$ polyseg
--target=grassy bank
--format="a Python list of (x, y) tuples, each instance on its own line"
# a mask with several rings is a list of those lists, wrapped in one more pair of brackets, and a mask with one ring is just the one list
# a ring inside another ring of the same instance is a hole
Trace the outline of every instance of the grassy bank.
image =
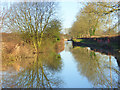
[(120, 41), (120, 36), (117, 36), (113, 37), (103, 37), (95, 38), (97, 37), (89, 38), (81, 38), (73, 39), (74, 45), (77, 46), (77, 45), (80, 46), (80, 45), (84, 46), (85, 45), (86, 46), (95, 47), (99, 49), (101, 48), (106, 49), (110, 49), (115, 51), (120, 52), (120, 46), (119, 39)]

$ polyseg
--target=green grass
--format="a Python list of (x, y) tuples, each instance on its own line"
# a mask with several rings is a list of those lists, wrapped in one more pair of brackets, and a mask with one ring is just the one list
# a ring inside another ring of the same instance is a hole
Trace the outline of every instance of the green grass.
[(81, 43), (94, 45), (98, 47), (99, 48), (101, 48), (101, 46), (105, 46), (103, 45), (110, 47), (111, 47), (115, 50), (119, 50), (120, 48), (120, 46), (118, 46), (118, 42), (114, 43), (110, 42), (112, 43), (107, 44), (99, 43), (95, 41), (91, 41), (82, 39), (73, 39), (73, 41), (77, 42), (81, 42)]
[(74, 42), (81, 42), (83, 40), (81, 39), (73, 39)]

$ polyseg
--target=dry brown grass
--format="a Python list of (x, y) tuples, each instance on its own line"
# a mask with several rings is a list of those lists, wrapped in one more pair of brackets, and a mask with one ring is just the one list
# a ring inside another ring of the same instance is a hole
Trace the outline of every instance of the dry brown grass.
[(28, 57), (34, 57), (33, 52), (34, 49), (29, 45), (27, 43), (23, 42), (19, 35), (18, 34), (8, 33), (2, 33), (2, 70), (5, 70), (10, 69), (11, 66), (13, 70), (18, 71), (20, 70), (20, 66), (26, 66), (24, 65), (25, 61), (25, 58)]
[(110, 37), (115, 37), (120, 36), (116, 34), (114, 35), (105, 35), (95, 36), (91, 36), (91, 38), (103, 38), (101, 37), (105, 38), (104, 37), (112, 38)]
[[(19, 71), (21, 67), (23, 68), (27, 68), (25, 67), (30, 66), (31, 63), (34, 62), (35, 58), (35, 54), (33, 52), (35, 51), (32, 45), (28, 44), (23, 41), (22, 40), (19, 35), (10, 33), (9, 34), (7, 33), (3, 33), (2, 36), (3, 40), (2, 41), (2, 70), (10, 70), (8, 69), (14, 70), (18, 72), (19, 72)], [(44, 53), (40, 53), (43, 57), (44, 55), (46, 59), (48, 58), (48, 61), (50, 58), (54, 58), (51, 56), (50, 57), (51, 51), (52, 52), (57, 53), (61, 52), (64, 48), (64, 39), (62, 38), (59, 42), (55, 43), (55, 45), (51, 42), (48, 40), (49, 41), (44, 41), (44, 43), (42, 45), (42, 49), (39, 50)], [(47, 57), (45, 56), (49, 56), (49, 57)]]

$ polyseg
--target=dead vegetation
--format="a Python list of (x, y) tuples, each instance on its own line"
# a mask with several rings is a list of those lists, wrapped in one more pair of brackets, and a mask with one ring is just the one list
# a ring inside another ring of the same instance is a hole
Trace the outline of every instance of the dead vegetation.
[[(16, 71), (19, 71), (20, 67), (22, 65), (23, 59), (25, 63), (25, 58), (28, 57), (32, 57), (30, 58), (34, 57), (33, 50), (35, 49), (31, 47), (33, 46), (31, 46), (24, 42), (22, 40), (18, 34), (8, 33), (10, 34), (6, 33), (2, 33), (2, 70), (6, 70), (11, 68), (9, 67), (13, 67)], [(20, 66), (20, 62), (21, 64)], [(19, 66), (18, 64), (19, 63)]]
[[(20, 37), (19, 35), (11, 33), (2, 33), (2, 70), (12, 70), (19, 71), (21, 67), (24, 68), (27, 66), (29, 66), (33, 61), (34, 63), (35, 52), (34, 54), (35, 50), (34, 47), (28, 43), (24, 42)], [(58, 53), (62, 51), (63, 49), (64, 51), (64, 40), (63, 38), (58, 42), (53, 44), (53, 43), (48, 40), (45, 39), (45, 41), (43, 41), (42, 46), (40, 53), (41, 54), (45, 56), (45, 57), (49, 55), (52, 52)]]

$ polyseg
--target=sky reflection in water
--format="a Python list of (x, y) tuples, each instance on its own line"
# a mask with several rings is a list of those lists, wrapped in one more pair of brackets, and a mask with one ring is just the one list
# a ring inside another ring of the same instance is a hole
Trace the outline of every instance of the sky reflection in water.
[[(71, 88), (85, 88), (102, 87), (102, 88), (106, 87), (113, 88), (117, 88), (118, 86), (118, 78), (119, 78), (118, 74), (120, 74), (119, 70), (118, 65), (114, 56), (103, 55), (97, 52), (96, 54), (94, 51), (89, 50), (86, 48), (78, 47), (72, 48), (72, 43), (70, 42), (65, 42), (65, 50), (60, 53), (61, 58), (54, 58), (58, 54), (55, 54), (49, 58), (44, 58), (47, 57), (43, 55), (39, 55), (34, 58), (32, 63), (25, 68), (20, 71), (21, 72), (12, 71), (6, 72), (8, 71), (3, 71), (2, 85), (3, 88), (8, 87), (14, 87), (16, 88), (23, 87), (30, 88), (28, 87), (41, 88), (47, 88), (45, 87), (52, 88), (56, 87)], [(50, 60), (50, 59), (54, 59), (55, 60)], [(29, 60), (28, 63), (30, 63)]]

